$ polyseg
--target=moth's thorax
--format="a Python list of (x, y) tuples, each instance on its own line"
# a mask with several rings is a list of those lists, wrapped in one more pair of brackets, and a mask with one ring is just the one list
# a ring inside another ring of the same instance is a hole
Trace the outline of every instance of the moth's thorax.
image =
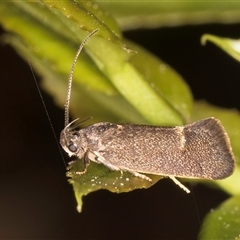
[(88, 144), (88, 148), (92, 151), (101, 151), (106, 149), (110, 145), (111, 145), (113, 138), (117, 136), (121, 131), (124, 127), (121, 125), (116, 124), (107, 122), (101, 122), (91, 125), (90, 125), (83, 129), (84, 133), (86, 137)]
[(77, 130), (73, 129), (70, 127), (65, 127), (67, 128), (63, 129), (60, 135), (60, 143), (63, 149), (68, 153), (69, 157), (73, 156), (77, 156), (78, 158), (82, 158), (86, 152), (88, 146), (86, 137), (83, 130)]

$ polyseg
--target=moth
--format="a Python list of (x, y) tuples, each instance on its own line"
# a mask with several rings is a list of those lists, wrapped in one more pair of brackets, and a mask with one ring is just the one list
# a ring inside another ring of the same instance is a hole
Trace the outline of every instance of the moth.
[(70, 157), (75, 156), (83, 161), (84, 167), (83, 171), (77, 174), (83, 174), (87, 171), (87, 167), (91, 161), (104, 165), (110, 169), (116, 171), (127, 171), (138, 177), (142, 178), (151, 182), (151, 178), (144, 174), (164, 175), (170, 178), (188, 193), (190, 192), (187, 188), (176, 179), (176, 177), (215, 180), (223, 179), (231, 175), (234, 171), (235, 163), (231, 147), (229, 138), (220, 121), (212, 117), (195, 122), (184, 126), (167, 127), (127, 124), (118, 124), (106, 122), (97, 123), (78, 130), (77, 128), (79, 119), (77, 119), (69, 123), (69, 107), (74, 66), (83, 47), (90, 37), (96, 33), (99, 29), (96, 29), (84, 40), (80, 46), (73, 63), (70, 73), (67, 98), (65, 108), (65, 126), (60, 135), (60, 144)]

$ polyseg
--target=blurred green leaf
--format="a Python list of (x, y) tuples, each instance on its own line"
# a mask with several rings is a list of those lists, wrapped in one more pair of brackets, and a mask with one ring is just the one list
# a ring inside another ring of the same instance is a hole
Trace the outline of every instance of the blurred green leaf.
[(141, 28), (153, 28), (165, 26), (179, 26), (185, 24), (223, 23), (232, 23), (240, 21), (240, 1), (201, 1), (191, 0), (187, 1), (177, 0), (173, 2), (156, 0), (151, 1), (141, 0), (134, 1), (124, 0), (120, 1), (116, 0), (103, 1), (97, 0), (98, 4), (110, 12), (116, 19), (122, 30)]
[(142, 74), (144, 78), (156, 92), (178, 112), (181, 116), (185, 123), (190, 122), (190, 118), (192, 109), (192, 102), (193, 100), (191, 92), (187, 84), (184, 84), (183, 78), (173, 69), (167, 64), (160, 59), (159, 59), (149, 52), (141, 47), (131, 42), (127, 41), (127, 45), (134, 49), (137, 53), (131, 57), (130, 61), (137, 70)]
[(223, 38), (218, 36), (216, 36), (209, 34), (204, 34), (201, 39), (201, 42), (204, 46), (206, 43), (206, 41), (209, 41), (213, 43), (229, 54), (231, 56), (238, 61), (240, 61), (240, 40), (235, 40), (227, 38)]
[(239, 240), (240, 238), (240, 196), (238, 195), (239, 196), (232, 197), (223, 203), (216, 209), (211, 210), (211, 211), (204, 220), (199, 237), (200, 240), (213, 239), (225, 239), (227, 240), (232, 239)]

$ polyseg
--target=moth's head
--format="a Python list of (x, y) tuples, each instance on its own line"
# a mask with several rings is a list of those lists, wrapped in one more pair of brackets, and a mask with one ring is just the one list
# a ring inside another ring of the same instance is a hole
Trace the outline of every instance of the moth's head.
[(66, 126), (62, 131), (60, 135), (60, 143), (63, 149), (68, 153), (69, 157), (74, 156), (76, 156), (81, 159), (84, 155), (86, 151), (85, 137), (84, 136), (81, 131), (82, 130), (77, 130), (73, 128), (70, 126)]

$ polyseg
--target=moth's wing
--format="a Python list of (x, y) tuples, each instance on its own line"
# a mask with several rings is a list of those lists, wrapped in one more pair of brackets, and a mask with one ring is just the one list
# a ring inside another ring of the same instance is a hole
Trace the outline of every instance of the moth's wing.
[(95, 134), (93, 138), (95, 139), (93, 146), (95, 154), (101, 159), (101, 162), (107, 166), (112, 166), (116, 169), (133, 172), (137, 172), (160, 175), (192, 178), (209, 179), (222, 179), (232, 174), (234, 167), (234, 161), (228, 137), (218, 120), (210, 118), (181, 127), (157, 127), (142, 125), (120, 125), (108, 123), (102, 123), (93, 125)]
[(226, 132), (220, 122), (220, 121), (214, 118), (209, 118), (194, 123), (186, 126), (184, 129), (184, 135), (186, 140), (184, 157), (188, 162), (188, 159), (194, 159), (195, 162), (199, 164), (199, 171), (194, 171), (200, 179), (202, 173), (203, 178), (216, 180), (225, 178), (229, 176), (234, 172), (235, 162), (230, 143), (230, 141)]
[[(121, 170), (116, 162), (116, 158), (113, 157), (117, 154), (117, 149), (115, 149), (111, 148), (113, 139), (115, 138), (119, 138), (122, 129), (121, 125), (106, 122), (102, 122), (92, 125), (91, 125), (81, 130), (82, 131), (84, 131), (84, 133), (87, 138), (88, 142), (88, 155), (89, 159), (97, 163), (101, 163), (113, 170)], [(108, 150), (113, 149), (115, 154), (114, 154)]]

